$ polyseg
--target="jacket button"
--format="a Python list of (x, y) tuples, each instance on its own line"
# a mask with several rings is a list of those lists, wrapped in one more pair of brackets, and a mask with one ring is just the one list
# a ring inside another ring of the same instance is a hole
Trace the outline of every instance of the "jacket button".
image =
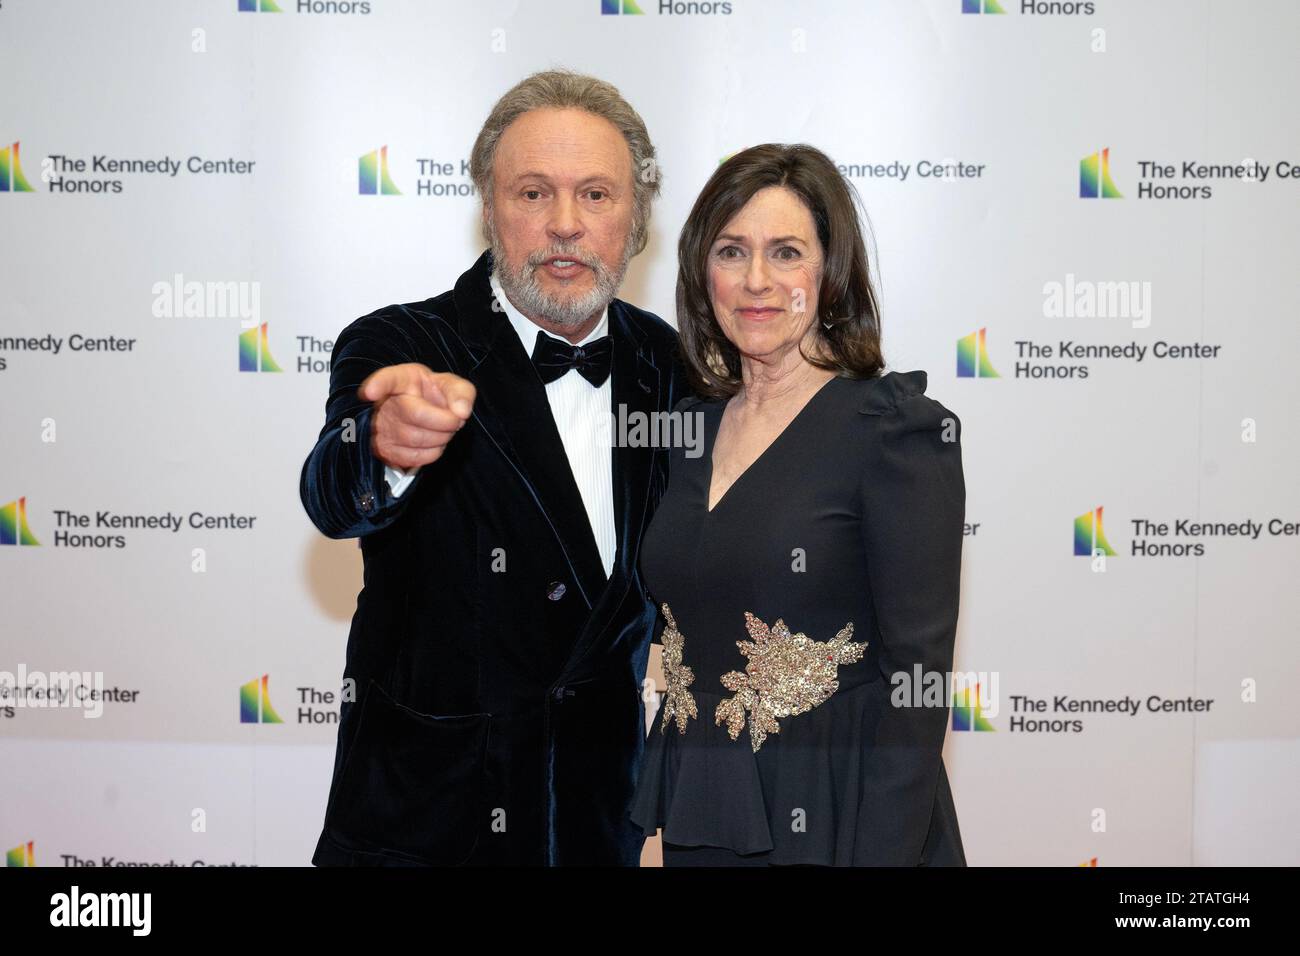
[(366, 492), (361, 495), (359, 501), (362, 509), (368, 512), (373, 507), (374, 501), (374, 495), (370, 492)]
[(547, 594), (547, 598), (552, 601), (558, 601), (563, 597), (566, 592), (566, 586), (563, 582), (553, 581), (548, 585)]

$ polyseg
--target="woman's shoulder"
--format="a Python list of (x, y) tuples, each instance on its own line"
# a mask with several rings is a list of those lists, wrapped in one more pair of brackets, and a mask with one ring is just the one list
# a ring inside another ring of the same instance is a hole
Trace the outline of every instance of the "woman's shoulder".
[(883, 415), (897, 409), (900, 404), (916, 396), (924, 396), (928, 383), (927, 373), (923, 369), (904, 372), (898, 371), (883, 373), (871, 378), (848, 379), (852, 402), (860, 413), (870, 415)]
[(850, 380), (848, 403), (856, 413), (855, 417), (861, 426), (868, 426), (883, 436), (920, 430), (947, 429), (956, 437), (960, 429), (960, 421), (954, 412), (927, 394), (928, 376), (924, 370), (890, 372), (873, 378)]

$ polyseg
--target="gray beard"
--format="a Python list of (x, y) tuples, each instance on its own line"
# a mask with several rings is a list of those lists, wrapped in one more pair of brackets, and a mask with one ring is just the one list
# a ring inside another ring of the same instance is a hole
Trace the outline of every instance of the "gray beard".
[[(630, 234), (616, 271), (611, 272), (599, 258), (579, 253), (577, 247), (562, 243), (553, 243), (545, 249), (531, 254), (517, 273), (510, 266), (494, 225), (489, 218), (489, 229), (492, 255), (498, 279), (506, 295), (519, 310), (529, 317), (539, 317), (561, 328), (578, 329), (594, 315), (603, 311), (617, 294), (631, 257), (632, 238)], [(537, 271), (545, 260), (555, 256), (568, 257), (592, 269), (596, 281), (591, 290), (582, 296), (558, 298), (547, 293), (539, 284)]]

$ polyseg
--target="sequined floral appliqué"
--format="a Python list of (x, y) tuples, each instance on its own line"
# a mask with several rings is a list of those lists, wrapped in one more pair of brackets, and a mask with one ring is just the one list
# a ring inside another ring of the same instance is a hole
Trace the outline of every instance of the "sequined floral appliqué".
[(698, 717), (696, 701), (688, 688), (695, 680), (692, 669), (682, 663), (684, 637), (677, 629), (676, 623), (669, 606), (665, 603), (660, 607), (668, 626), (661, 634), (662, 652), (662, 664), (665, 676), (666, 689), (661, 726), (661, 733), (665, 732), (670, 720), (675, 718), (679, 733), (685, 734), (688, 718)]
[(756, 754), (769, 733), (779, 733), (777, 718), (805, 713), (824, 702), (838, 689), (837, 667), (860, 660), (868, 644), (852, 642), (853, 624), (849, 623), (828, 642), (814, 641), (802, 633), (792, 633), (781, 618), (769, 626), (748, 611), (744, 614), (751, 641), (736, 642), (748, 662), (744, 672), (732, 671), (721, 676), (721, 683), (735, 695), (719, 703), (715, 713), (715, 724), (725, 723), (732, 741), (737, 738), (748, 717), (752, 749)]

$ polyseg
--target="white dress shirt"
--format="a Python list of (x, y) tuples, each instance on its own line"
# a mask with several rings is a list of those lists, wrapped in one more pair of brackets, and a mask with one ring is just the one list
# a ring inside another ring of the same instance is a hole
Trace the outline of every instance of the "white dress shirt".
[[(611, 575), (616, 549), (616, 529), (613, 504), (611, 415), (612, 403), (612, 374), (596, 388), (574, 369), (559, 378), (545, 385), (548, 402), (591, 526), (607, 576)], [(567, 341), (542, 329), (519, 311), (504, 293), (494, 270), (490, 278), (492, 290), (519, 338), (526, 354), (531, 357), (539, 332), (563, 341)], [(385, 465), (385, 476), (393, 497), (400, 497), (414, 478), (418, 468), (408, 471)], [(594, 329), (576, 345), (583, 345), (608, 333), (608, 312), (606, 308)]]

